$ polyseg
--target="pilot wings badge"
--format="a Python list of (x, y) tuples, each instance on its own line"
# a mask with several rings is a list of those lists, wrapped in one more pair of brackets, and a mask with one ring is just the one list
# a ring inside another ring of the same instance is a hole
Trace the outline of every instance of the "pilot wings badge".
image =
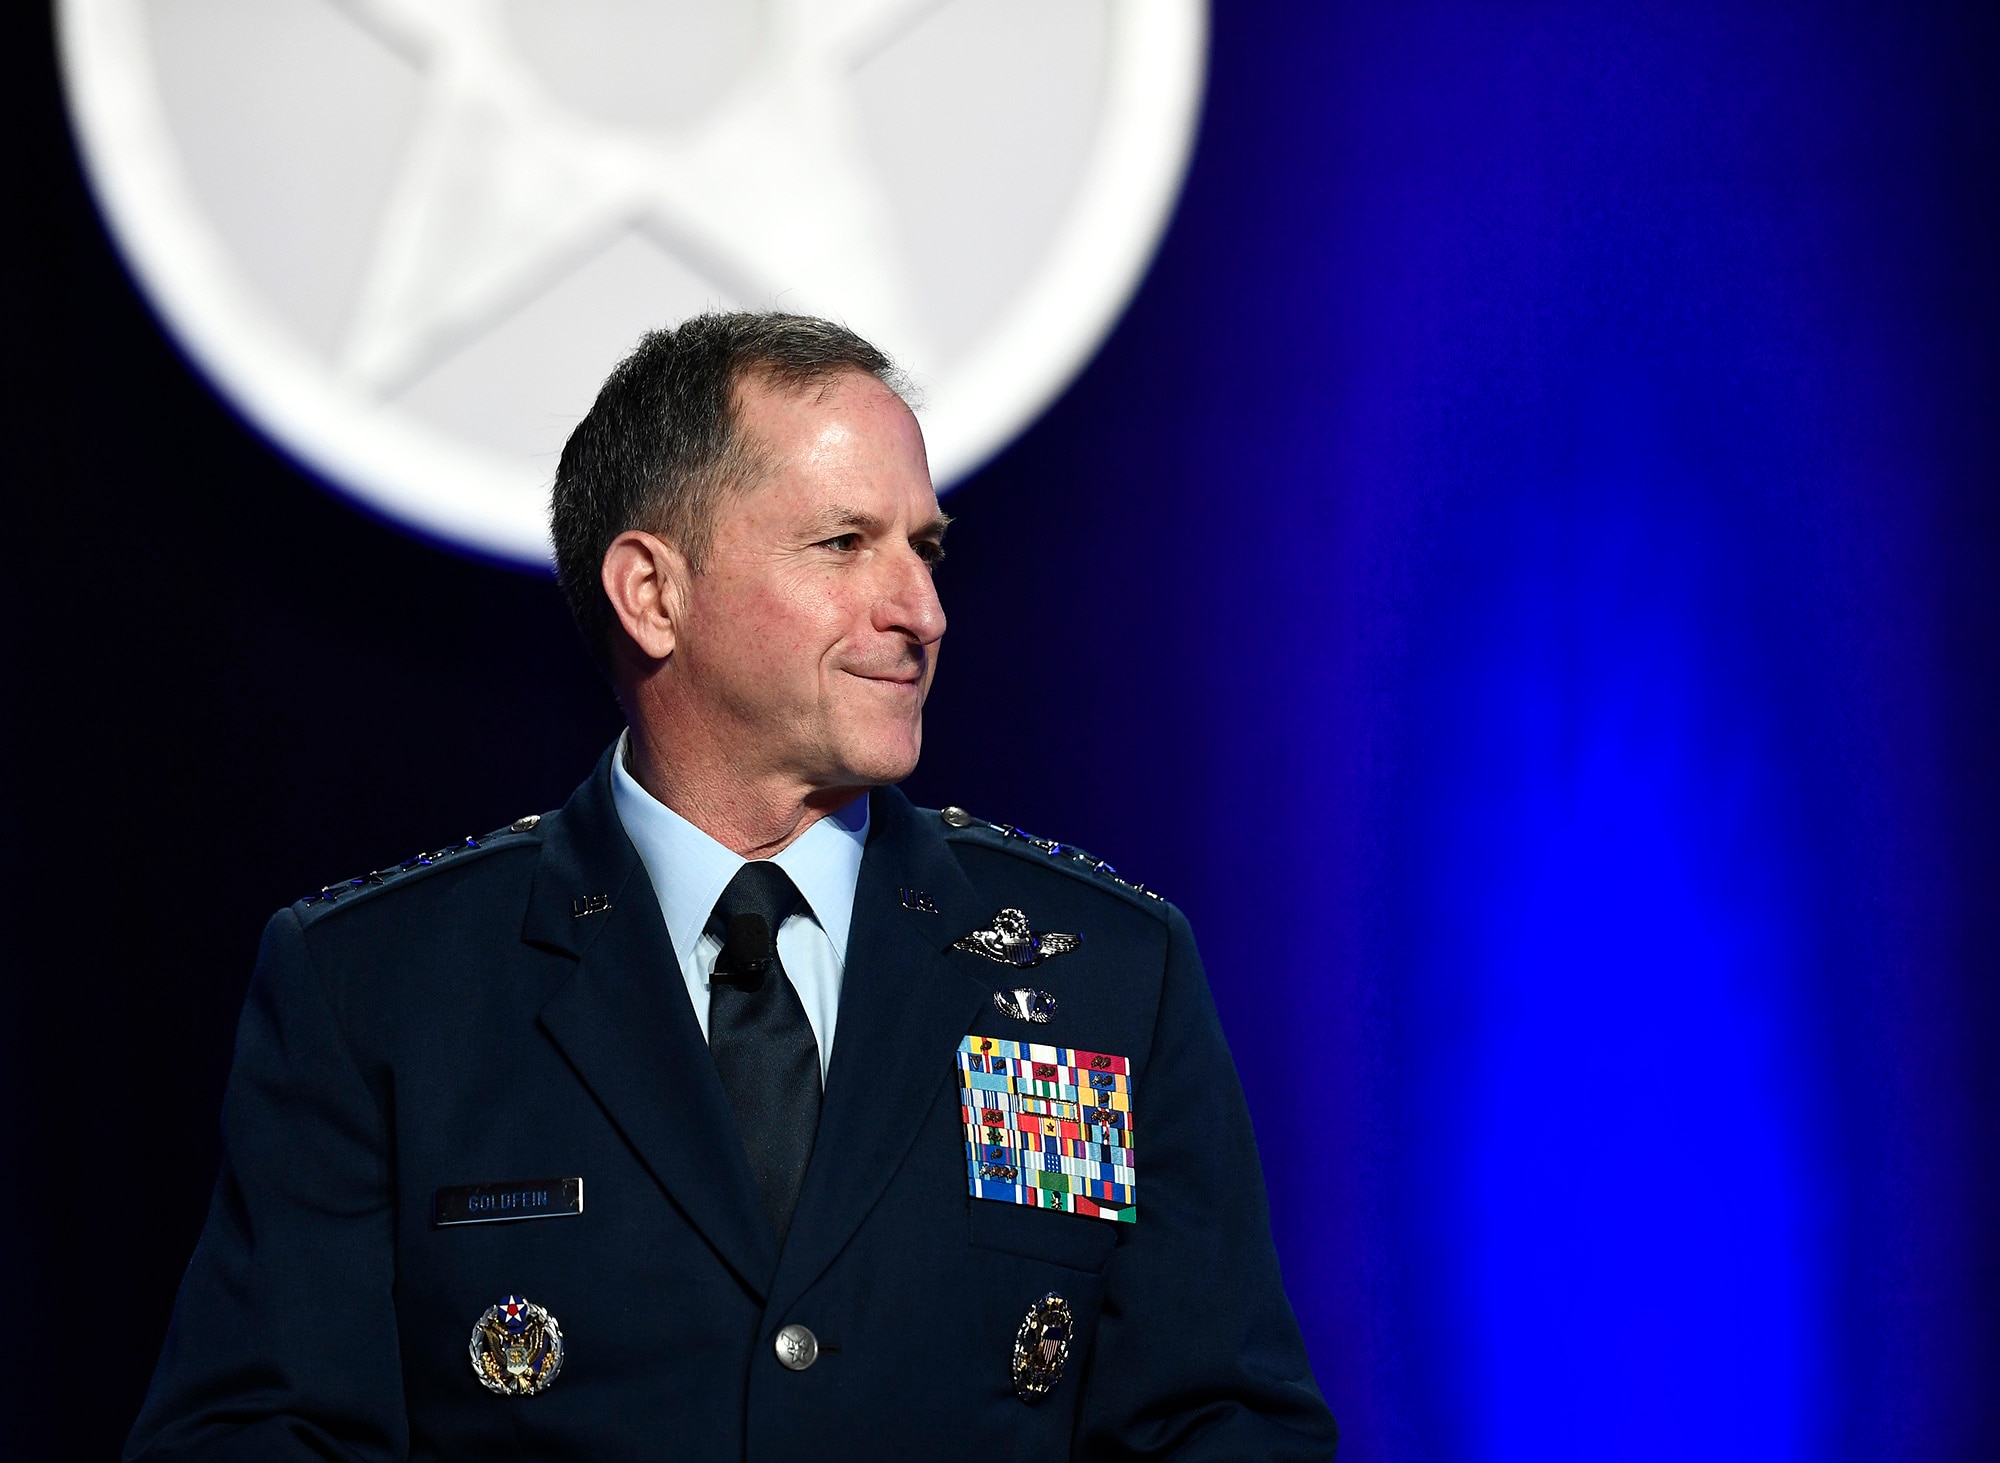
[(563, 1339), (556, 1319), (543, 1308), (516, 1295), (509, 1295), (487, 1310), (474, 1326), (468, 1349), (474, 1375), (488, 1390), (503, 1396), (533, 1396), (547, 1389), (561, 1368), (564, 1354)]
[(1082, 942), (1080, 935), (1054, 932), (1035, 934), (1024, 911), (1004, 907), (995, 914), (991, 928), (974, 930), (953, 944), (953, 949), (982, 956), (995, 962), (1020, 968), (1034, 967), (1051, 958), (1078, 950)]

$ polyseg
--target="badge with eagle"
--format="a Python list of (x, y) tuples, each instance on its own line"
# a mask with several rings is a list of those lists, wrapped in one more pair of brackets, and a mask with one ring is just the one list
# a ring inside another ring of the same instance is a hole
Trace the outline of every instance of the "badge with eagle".
[(559, 1325), (547, 1309), (511, 1294), (482, 1314), (472, 1331), (468, 1350), (475, 1377), (489, 1390), (502, 1396), (533, 1396), (547, 1389), (562, 1366), (564, 1347)]
[(1048, 959), (1075, 951), (1082, 944), (1080, 935), (1054, 932), (1035, 934), (1024, 911), (1014, 908), (1003, 908), (996, 913), (990, 928), (976, 929), (953, 944), (953, 949), (982, 956), (998, 963), (1023, 968), (1036, 966)]
[(1062, 1378), (1074, 1329), (1073, 1317), (1066, 1301), (1059, 1293), (1048, 1293), (1030, 1308), (1017, 1332), (1013, 1348), (1011, 1370), (1016, 1395), (1024, 1402), (1034, 1406), (1045, 1400)]

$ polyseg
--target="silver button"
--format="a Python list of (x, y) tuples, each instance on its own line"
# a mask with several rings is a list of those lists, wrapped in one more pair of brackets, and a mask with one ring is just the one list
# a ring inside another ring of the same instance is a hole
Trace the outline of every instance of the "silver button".
[(948, 806), (941, 810), (942, 821), (948, 826), (955, 828), (965, 828), (973, 822), (973, 818), (965, 809), (955, 806)]
[(791, 1323), (780, 1329), (775, 1338), (775, 1351), (780, 1364), (792, 1371), (801, 1372), (811, 1367), (819, 1356), (819, 1346), (814, 1333), (803, 1324)]
[(524, 833), (535, 828), (541, 820), (541, 814), (529, 814), (516, 819), (510, 826), (512, 831), (518, 833)]

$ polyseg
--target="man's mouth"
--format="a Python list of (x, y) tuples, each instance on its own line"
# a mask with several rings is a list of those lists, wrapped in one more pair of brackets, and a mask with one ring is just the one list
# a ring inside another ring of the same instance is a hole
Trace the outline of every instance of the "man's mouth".
[(866, 670), (849, 668), (847, 673), (861, 679), (884, 684), (914, 686), (920, 684), (923, 678), (923, 668), (919, 665), (875, 670)]

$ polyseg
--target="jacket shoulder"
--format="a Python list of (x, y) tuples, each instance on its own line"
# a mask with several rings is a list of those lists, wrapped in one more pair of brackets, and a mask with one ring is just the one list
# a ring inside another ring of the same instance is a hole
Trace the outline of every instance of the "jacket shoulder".
[(920, 810), (922, 816), (935, 821), (944, 840), (958, 849), (979, 849), (1010, 857), (1084, 884), (1139, 908), (1165, 922), (1173, 908), (1158, 892), (1121, 874), (1114, 865), (1073, 844), (1039, 837), (1013, 825), (983, 820), (954, 805), (938, 810)]
[(541, 826), (549, 815), (531, 813), (483, 836), (468, 836), (459, 841), (362, 874), (305, 895), (290, 907), (304, 927), (318, 924), (340, 913), (419, 884), (446, 869), (461, 869), (509, 853), (538, 852), (542, 842)]

